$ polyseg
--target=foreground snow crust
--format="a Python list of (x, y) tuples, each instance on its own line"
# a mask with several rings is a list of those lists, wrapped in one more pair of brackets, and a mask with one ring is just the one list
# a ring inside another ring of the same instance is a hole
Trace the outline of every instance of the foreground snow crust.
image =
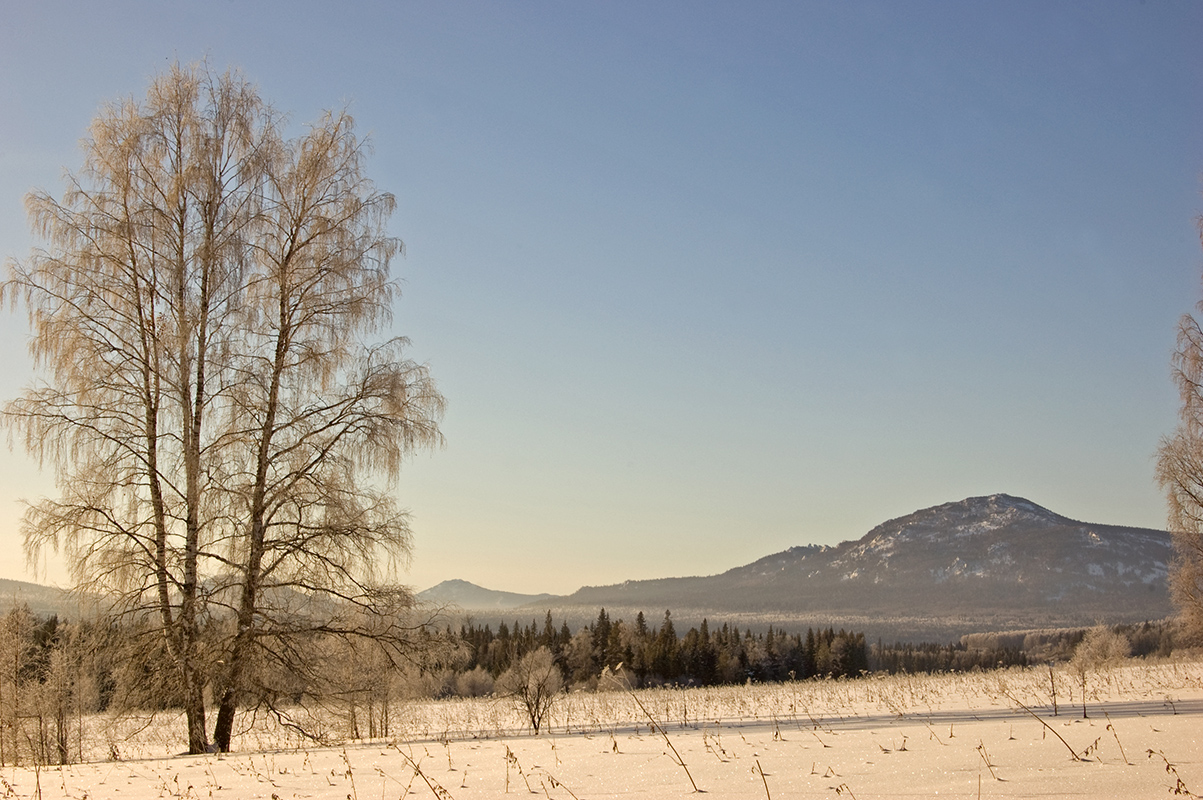
[(963, 675), (903, 676), (720, 688), (644, 690), (637, 695), (668, 737), (656, 731), (628, 692), (578, 693), (561, 698), (549, 732), (536, 737), (522, 730), (521, 718), (508, 700), (487, 699), (413, 703), (393, 711), (406, 722), (392, 739), (347, 742), (334, 748), (304, 745), (262, 719), (239, 735), (240, 754), (167, 756), (184, 739), (181, 720), (164, 718), (97, 725), (92, 748), (122, 757), (60, 768), (0, 768), (0, 798), (330, 798), (359, 800), (428, 797), (459, 800), (536, 795), (548, 798), (675, 798), (701, 791), (722, 798), (847, 798), (978, 797), (1015, 798), (1136, 798), (1172, 796), (1175, 790), (1203, 793), (1203, 660), (1134, 663), (1088, 677), (1086, 720), (1074, 676), (1066, 670), (1054, 674), (1060, 714), (1052, 715), (1050, 674), (1045, 667)]

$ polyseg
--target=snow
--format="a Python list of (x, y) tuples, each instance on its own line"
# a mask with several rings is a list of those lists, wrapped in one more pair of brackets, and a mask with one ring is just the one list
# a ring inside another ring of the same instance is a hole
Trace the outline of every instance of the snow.
[[(178, 720), (159, 720), (119, 745), (130, 760), (88, 763), (59, 768), (0, 767), (0, 796), (26, 798), (247, 798), (312, 799), (439, 797), (461, 800), (535, 795), (582, 800), (690, 797), (694, 787), (722, 798), (902, 798), (947, 796), (1013, 798), (1041, 796), (1086, 798), (1170, 796), (1178, 779), (1192, 792), (1203, 789), (1203, 661), (1135, 662), (1088, 677), (1088, 719), (1083, 719), (1075, 676), (1062, 669), (1056, 673), (1060, 715), (1053, 716), (1047, 668), (1021, 669), (966, 675), (871, 677), (861, 680), (696, 689), (645, 690), (638, 697), (664, 728), (670, 747), (624, 691), (581, 693), (561, 698), (550, 735), (532, 736), (519, 730), (520, 718), (509, 702), (489, 699), (414, 703), (396, 711), (406, 724), (398, 739), (349, 742), (344, 746), (275, 748), (237, 754), (176, 757), (153, 755), (180, 733)], [(273, 732), (264, 725), (242, 734), (240, 746), (270, 744)]]

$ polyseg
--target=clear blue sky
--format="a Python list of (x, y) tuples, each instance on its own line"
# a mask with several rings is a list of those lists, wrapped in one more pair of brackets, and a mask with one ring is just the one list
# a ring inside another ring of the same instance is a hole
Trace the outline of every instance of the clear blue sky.
[[(1020, 495), (1080, 520), (1160, 527), (1165, 508), (1152, 476), (1155, 447), (1174, 426), (1177, 400), (1168, 372), (1177, 319), (1199, 300), (1203, 255), (1195, 222), (1203, 207), (1203, 4), (1197, 2), (375, 3), (6, 2), (0, 2), (0, 255), (23, 257), (32, 245), (21, 197), (35, 187), (61, 193), (61, 170), (80, 166), (78, 141), (103, 101), (143, 93), (150, 77), (176, 60), (238, 66), (299, 125), (346, 101), (376, 147), (369, 172), (400, 201), (392, 226), (409, 250), (394, 266), (405, 287), (395, 321), (447, 394), (446, 449), (411, 461), (397, 491), (412, 513), (417, 545), (407, 581), (420, 589), (454, 576), (504, 590), (568, 592), (583, 584), (720, 571), (793, 545), (857, 539), (878, 522), (933, 504), (996, 491)], [(19, 554), (19, 499), (55, 490), (20, 452), (0, 454), (0, 577), (31, 579)], [(30, 377), (23, 314), (0, 317), (0, 395), (11, 398)]]

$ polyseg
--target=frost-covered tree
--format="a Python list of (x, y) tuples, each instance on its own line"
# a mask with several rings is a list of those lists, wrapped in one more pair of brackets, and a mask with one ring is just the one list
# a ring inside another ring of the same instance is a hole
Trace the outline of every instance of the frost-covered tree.
[(548, 648), (541, 647), (524, 655), (517, 663), (498, 678), (495, 684), (495, 692), (501, 696), (513, 698), (523, 709), (527, 715), (534, 733), (538, 734), (546, 716), (554, 704), (556, 697), (563, 687), (563, 675)]
[(352, 638), (365, 634), (401, 646), (407, 637), (397, 621), (408, 596), (395, 586), (397, 565), (409, 552), (409, 527), (390, 490), (406, 453), (438, 443), (442, 400), (424, 366), (405, 358), (405, 339), (371, 340), (387, 326), (397, 289), (388, 268), (402, 244), (385, 231), (395, 201), (364, 176), (365, 149), (346, 113), (328, 113), (296, 140), (285, 138), (280, 117), (241, 75), (177, 66), (155, 79), (142, 102), (130, 99), (107, 106), (92, 123), (82, 171), (70, 177), (61, 200), (40, 192), (28, 198), (31, 220), (48, 245), (21, 262), (10, 262), (2, 296), (27, 307), (32, 330), (31, 352), (44, 377), (4, 410), (30, 451), (54, 468), (60, 493), (29, 508), (23, 533), (31, 557), (46, 547), (64, 548), (77, 584), (105, 594), (114, 612), (144, 622), (153, 616), (187, 716), (190, 752), (206, 750), (205, 689), (217, 699), (216, 745), (227, 750), (236, 708), (262, 694), (253, 677), (274, 674), (260, 662), (304, 654), (303, 642), (316, 635)]
[(1070, 662), (1071, 669), (1075, 672), (1079, 680), (1083, 713), (1083, 718), (1087, 718), (1087, 682), (1091, 673), (1118, 665), (1131, 654), (1131, 643), (1125, 635), (1105, 626), (1096, 626), (1086, 632), (1081, 641), (1076, 647)]
[(1195, 317), (1187, 313), (1179, 322), (1177, 348), (1173, 360), (1174, 377), (1180, 394), (1179, 424), (1173, 435), (1162, 440), (1158, 453), (1157, 478), (1166, 493), (1168, 504), (1168, 523), (1174, 544), (1175, 558), (1170, 571), (1171, 596), (1179, 612), (1185, 637), (1197, 644), (1203, 642), (1203, 330)]

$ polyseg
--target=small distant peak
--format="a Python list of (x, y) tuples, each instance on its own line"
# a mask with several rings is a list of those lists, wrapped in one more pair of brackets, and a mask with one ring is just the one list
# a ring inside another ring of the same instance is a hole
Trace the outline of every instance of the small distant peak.
[(431, 591), (439, 589), (463, 589), (465, 588), (478, 589), (484, 588), (462, 579), (449, 579), (441, 582), (435, 586), (423, 591)]

